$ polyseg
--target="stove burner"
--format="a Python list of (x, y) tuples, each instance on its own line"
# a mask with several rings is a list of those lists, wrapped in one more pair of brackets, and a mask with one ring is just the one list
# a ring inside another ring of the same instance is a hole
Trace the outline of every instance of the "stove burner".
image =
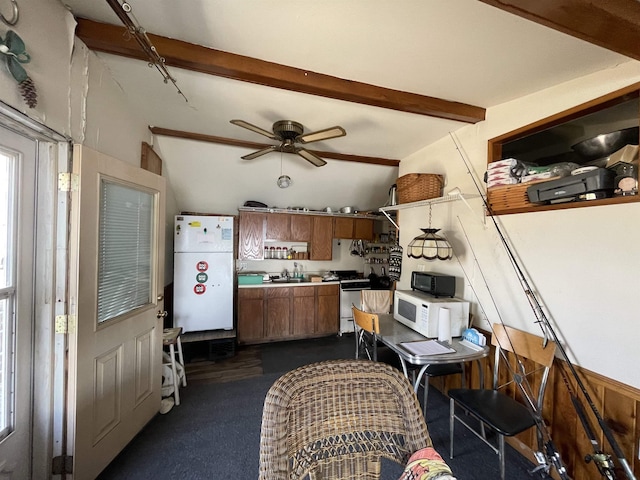
[(338, 278), (340, 281), (361, 279), (361, 277), (356, 270), (338, 270), (333, 272)]

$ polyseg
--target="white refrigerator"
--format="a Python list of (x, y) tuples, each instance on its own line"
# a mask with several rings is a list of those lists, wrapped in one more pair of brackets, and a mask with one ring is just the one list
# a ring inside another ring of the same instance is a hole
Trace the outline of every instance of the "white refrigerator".
[(174, 242), (174, 306), (173, 323), (174, 327), (182, 327), (184, 332), (219, 330), (232, 330), (233, 324), (234, 221), (232, 216), (201, 216), (179, 215), (175, 217)]

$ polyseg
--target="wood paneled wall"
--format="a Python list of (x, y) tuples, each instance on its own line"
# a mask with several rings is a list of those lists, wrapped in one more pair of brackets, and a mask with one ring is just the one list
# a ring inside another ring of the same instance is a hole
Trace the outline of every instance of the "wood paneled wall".
[[(584, 461), (586, 454), (593, 454), (593, 448), (585, 433), (572, 401), (562, 373), (563, 370), (574, 392), (579, 390), (566, 362), (556, 357), (549, 379), (544, 403), (543, 416), (549, 428), (553, 441), (570, 476), (575, 480), (589, 480), (601, 478), (595, 465)], [(639, 450), (640, 422), (637, 417), (640, 410), (640, 390), (579, 367), (575, 367), (592, 400), (604, 421), (610, 428), (628, 463), (637, 477), (640, 470)], [(581, 394), (579, 396), (604, 452), (611, 455), (615, 466), (617, 478), (627, 478), (610, 445), (607, 441), (594, 415)], [(507, 439), (508, 443), (536, 464), (533, 452), (537, 451), (537, 442), (534, 428), (515, 437)], [(491, 388), (494, 352), (493, 347), (491, 354), (481, 361), (486, 388)], [(480, 382), (478, 362), (472, 362), (467, 367), (467, 377), (472, 388), (479, 388)], [(459, 388), (460, 384), (459, 376), (450, 376), (444, 384), (445, 393), (450, 388)], [(518, 395), (516, 386), (512, 385), (510, 389), (510, 395)], [(440, 388), (440, 382), (433, 382), (435, 388)], [(638, 368), (633, 365), (627, 365), (626, 368)], [(535, 385), (536, 394), (538, 385)]]

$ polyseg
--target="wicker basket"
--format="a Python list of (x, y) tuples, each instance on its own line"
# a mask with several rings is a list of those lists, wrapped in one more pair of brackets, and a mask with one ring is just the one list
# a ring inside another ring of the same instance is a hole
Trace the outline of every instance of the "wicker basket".
[(398, 203), (408, 203), (435, 198), (442, 196), (442, 190), (444, 183), (444, 176), (436, 174), (425, 174), (411, 173), (398, 178), (396, 182), (398, 197)]

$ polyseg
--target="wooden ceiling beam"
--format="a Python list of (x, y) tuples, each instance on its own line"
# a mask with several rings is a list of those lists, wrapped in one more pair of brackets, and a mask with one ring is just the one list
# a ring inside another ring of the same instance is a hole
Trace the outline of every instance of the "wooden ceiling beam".
[[(405, 112), (469, 123), (476, 123), (485, 119), (485, 109), (481, 107), (377, 86), (345, 79), (226, 52), (152, 34), (148, 34), (150, 40), (155, 46), (158, 52), (166, 61), (166, 65), (242, 81), (308, 94)], [(135, 39), (128, 35), (126, 28), (79, 18), (77, 20), (76, 35), (92, 50), (134, 58), (146, 61), (147, 58)]]
[[(267, 144), (233, 139), (192, 132), (181, 131), (158, 127), (150, 126), (149, 130), (155, 135), (167, 136), (176, 138), (228, 145), (258, 150), (268, 147), (271, 144)], [(387, 166), (399, 167), (400, 160), (377, 157), (362, 156), (332, 152), (321, 151), (306, 149), (322, 158)]]
[(640, 0), (608, 0), (604, 1), (584, 0), (479, 0), (482, 2), (521, 17), (634, 59), (640, 61)]

